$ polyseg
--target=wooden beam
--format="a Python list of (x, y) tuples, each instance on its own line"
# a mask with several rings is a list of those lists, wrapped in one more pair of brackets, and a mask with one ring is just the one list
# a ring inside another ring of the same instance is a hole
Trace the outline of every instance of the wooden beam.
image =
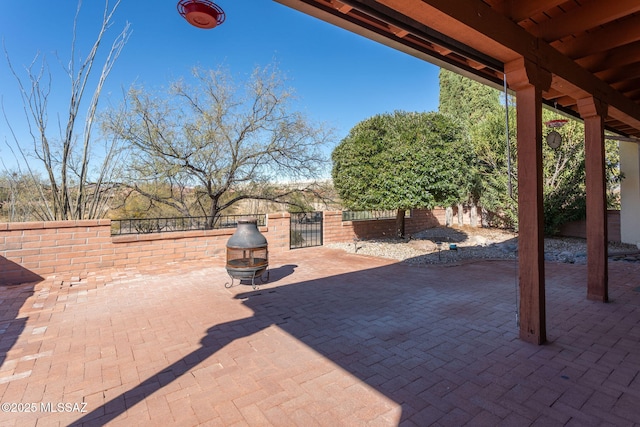
[(433, 49), (440, 54), (444, 56), (446, 56), (452, 53), (452, 50), (438, 45), (433, 45)]
[[(482, 52), (491, 52), (492, 56), (503, 63), (508, 62), (522, 56), (521, 52), (530, 49), (530, 38), (525, 30), (481, 1), (471, 0), (458, 0), (454, 2), (447, 0), (378, 0), (377, 2), (404, 15), (408, 16), (430, 28), (454, 38), (464, 44)], [(503, 43), (503, 39), (510, 40), (510, 45)]]
[(468, 65), (472, 68), (479, 70), (486, 68), (487, 67), (483, 64), (471, 60), (467, 60)]
[[(378, 0), (378, 2), (401, 13), (408, 15), (428, 26), (434, 26), (436, 30), (448, 34), (455, 35), (456, 39), (479, 51), (490, 54), (506, 63), (522, 56), (570, 83), (574, 87), (580, 89), (576, 99), (594, 95), (612, 107), (608, 113), (621, 122), (630, 124), (640, 120), (640, 105), (631, 101), (551, 46), (533, 35), (506, 17), (498, 13), (480, 0), (457, 0), (453, 2), (449, 0)], [(624, 0), (625, 5), (630, 0)]]
[(546, 320), (543, 217), (543, 178), (542, 155), (542, 90), (548, 90), (551, 84), (551, 75), (533, 63), (523, 58), (504, 65), (509, 86), (516, 92), (518, 160), (518, 185), (519, 251), (518, 255), (520, 300), (519, 308), (520, 318), (520, 338), (530, 343), (543, 344), (546, 340)]
[(632, 79), (623, 81), (618, 83), (611, 83), (612, 88), (613, 87), (620, 92), (626, 95), (626, 93), (639, 87), (640, 87), (640, 77), (639, 77)]
[(593, 97), (578, 100), (578, 107), (581, 115), (584, 120), (585, 132), (585, 153), (586, 175), (587, 209), (586, 216), (587, 228), (587, 298), (592, 300), (608, 302), (608, 258), (607, 249), (608, 245), (607, 222), (606, 178), (604, 139), (604, 118), (607, 113), (607, 106)]
[[(628, 116), (622, 112), (617, 110), (613, 105), (609, 105), (608, 113), (608, 117), (618, 120), (633, 129), (636, 133), (631, 133), (635, 136), (640, 136), (640, 120), (632, 120), (630, 121)], [(621, 120), (620, 117), (625, 118)]]
[(638, 42), (634, 42), (624, 46), (612, 49), (606, 52), (601, 52), (576, 60), (576, 63), (594, 73), (614, 68), (618, 68), (633, 64), (640, 62), (640, 41)]
[[(386, 15), (394, 22), (386, 22), (400, 28), (405, 26), (392, 23), (398, 21), (410, 21), (413, 29), (419, 24), (421, 31), (432, 31), (452, 41), (445, 45), (454, 52), (480, 63), (505, 63), (524, 57), (551, 72), (557, 77), (570, 83), (572, 91), (570, 96), (577, 99), (595, 95), (610, 106), (609, 113), (610, 117), (637, 130), (633, 135), (640, 134), (636, 124), (640, 122), (640, 105), (626, 97), (547, 43), (531, 34), (522, 27), (481, 0), (372, 0), (342, 0), (341, 2), (361, 11), (359, 19), (352, 13), (346, 15), (328, 13), (328, 2), (316, 0), (274, 0), (336, 25), (446, 68), (459, 67), (460, 72), (467, 76), (489, 79), (485, 74), (481, 75), (465, 67), (467, 63), (458, 65), (449, 58), (426, 52), (421, 47), (403, 43), (412, 35), (399, 39), (389, 31), (388, 25), (384, 29), (368, 28), (367, 21), (356, 22), (367, 15), (363, 10), (374, 10), (376, 19), (384, 21)], [(495, 85), (495, 80), (484, 80)], [(630, 0), (621, 0), (625, 5)]]
[(633, 79), (637, 76), (640, 76), (640, 62), (638, 62), (633, 64), (627, 65), (619, 68), (615, 68), (596, 73), (595, 75), (599, 78), (613, 86), (615, 84), (623, 81), (627, 81)]
[(409, 33), (408, 31), (398, 28), (392, 25), (389, 25), (389, 29), (392, 33), (398, 37), (402, 38), (408, 35)]
[(344, 14), (348, 14), (352, 9), (353, 8), (337, 0), (330, 0), (329, 2), (332, 6), (333, 7), (338, 10), (342, 13)]
[(548, 42), (554, 41), (585, 29), (586, 28), (591, 29), (606, 24), (633, 13), (640, 11), (640, 3), (636, 0), (617, 0), (612, 2), (608, 2), (605, 8), (601, 2), (597, 1), (585, 2), (572, 10), (570, 14), (563, 14), (544, 22), (537, 26), (530, 28), (530, 32), (534, 35)]
[(636, 15), (615, 23), (609, 24), (595, 30), (570, 39), (566, 39), (561, 42), (553, 42), (552, 46), (570, 58), (575, 59), (584, 57), (599, 52), (605, 52), (611, 49), (625, 45), (640, 40), (640, 31), (637, 30), (640, 26), (640, 15)]
[(534, 1), (512, 0), (506, 1), (505, 10), (514, 22), (520, 22), (529, 18), (534, 15), (542, 13), (567, 1), (565, 0), (538, 0)]

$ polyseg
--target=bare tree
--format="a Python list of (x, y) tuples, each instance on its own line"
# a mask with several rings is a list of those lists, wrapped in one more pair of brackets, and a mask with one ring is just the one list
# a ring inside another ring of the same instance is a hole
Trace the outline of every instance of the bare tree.
[(23, 222), (40, 216), (40, 210), (41, 204), (31, 196), (38, 191), (31, 175), (21, 175), (16, 172), (9, 173), (4, 172), (0, 174), (0, 222)]
[(211, 228), (220, 212), (245, 199), (269, 200), (279, 202), (286, 201), (291, 194), (311, 190), (314, 185), (303, 188), (293, 188), (272, 183), (314, 178), (329, 164), (321, 149), (331, 135), (323, 126), (314, 126), (301, 113), (291, 111), (292, 94), (285, 86), (281, 75), (274, 65), (256, 69), (241, 87), (236, 86), (226, 70), (193, 70), (194, 86), (180, 80), (172, 84), (168, 94), (157, 96), (140, 88), (130, 90), (127, 104), (118, 112), (113, 112), (107, 125), (113, 133), (127, 142), (132, 152), (134, 176), (129, 181), (136, 183), (136, 190), (155, 201), (167, 204), (188, 216), (194, 216), (195, 211), (208, 217), (208, 224)]
[[(12, 134), (17, 150), (13, 156), (22, 161), (37, 188), (37, 196), (41, 205), (41, 220), (63, 220), (97, 218), (104, 215), (107, 202), (114, 187), (114, 174), (117, 169), (118, 147), (115, 140), (107, 141), (98, 148), (93, 132), (98, 104), (105, 82), (128, 39), (130, 32), (128, 22), (114, 39), (103, 63), (95, 83), (93, 78), (100, 48), (113, 22), (113, 17), (121, 1), (116, 0), (112, 8), (106, 0), (101, 25), (91, 49), (84, 59), (78, 60), (76, 51), (78, 22), (82, 1), (78, 2), (73, 25), (70, 60), (63, 68), (70, 81), (70, 91), (67, 111), (57, 115), (59, 137), (54, 137), (49, 129), (50, 97), (53, 90), (64, 86), (52, 83), (52, 74), (45, 58), (37, 54), (31, 64), (25, 67), (26, 78), (16, 71), (5, 46), (4, 51), (11, 71), (17, 82), (22, 99), (25, 116), (32, 143), (31, 151), (18, 138), (2, 104), (3, 115)], [(47, 178), (47, 185), (43, 185), (36, 172), (38, 165), (43, 167)], [(92, 171), (92, 155), (98, 157), (96, 171)], [(86, 113), (81, 117), (81, 109), (86, 107)]]

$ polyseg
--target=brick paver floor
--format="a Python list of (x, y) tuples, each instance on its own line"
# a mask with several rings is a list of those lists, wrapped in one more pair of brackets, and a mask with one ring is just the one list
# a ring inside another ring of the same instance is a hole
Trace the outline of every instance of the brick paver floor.
[(244, 284), (225, 289), (228, 278), (221, 260), (178, 263), (120, 271), (102, 271), (67, 283), (49, 279), (40, 283), (0, 288), (0, 426), (56, 425), (299, 426), (485, 425), (489, 426), (640, 425), (640, 263), (610, 262), (610, 304), (586, 301), (586, 266), (547, 263), (547, 325), (549, 344), (537, 346), (519, 341), (516, 314), (516, 263), (509, 261), (486, 261), (451, 267), (421, 267), (323, 248), (309, 248), (271, 256), (270, 280), (256, 291)]

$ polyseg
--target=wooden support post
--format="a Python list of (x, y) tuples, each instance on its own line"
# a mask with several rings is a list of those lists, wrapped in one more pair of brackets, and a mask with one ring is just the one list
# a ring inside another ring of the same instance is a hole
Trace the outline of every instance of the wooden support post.
[(578, 100), (578, 107), (585, 125), (586, 201), (587, 269), (587, 298), (591, 300), (608, 302), (608, 251), (606, 180), (604, 136), (604, 119), (607, 114), (607, 106), (592, 97)]
[(542, 91), (550, 89), (551, 75), (530, 61), (521, 58), (504, 65), (509, 87), (516, 91), (518, 164), (519, 274), (520, 302), (519, 306), (520, 320), (520, 338), (525, 341), (542, 345), (546, 340), (545, 280), (544, 273), (543, 173), (542, 156)]

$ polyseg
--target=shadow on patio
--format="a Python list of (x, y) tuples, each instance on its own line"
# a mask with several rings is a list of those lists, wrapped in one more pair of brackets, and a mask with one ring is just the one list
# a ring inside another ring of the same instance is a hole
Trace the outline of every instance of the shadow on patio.
[[(369, 262), (371, 259), (318, 248), (284, 254), (284, 267), (272, 270), (272, 281), (257, 291), (236, 293), (235, 297), (254, 312), (252, 316), (210, 326), (200, 342), (200, 347), (79, 419), (74, 424), (104, 424), (120, 416), (151, 395), (158, 392), (208, 360), (207, 382), (229, 380), (224, 361), (232, 358), (238, 373), (248, 378), (248, 385), (233, 382), (237, 388), (247, 387), (238, 396), (226, 389), (237, 407), (250, 396), (250, 404), (265, 411), (283, 402), (293, 385), (309, 397), (314, 419), (346, 425), (356, 422), (389, 425), (459, 425), (463, 424), (506, 425), (564, 425), (568, 423), (628, 425), (640, 419), (636, 403), (640, 390), (640, 323), (639, 296), (636, 292), (638, 267), (612, 269), (612, 304), (593, 303), (585, 300), (585, 269), (581, 266), (549, 265), (547, 276), (549, 345), (533, 346), (517, 339), (514, 262), (483, 262), (457, 267), (413, 267), (401, 263)], [(289, 353), (278, 350), (286, 340), (260, 336), (276, 327), (357, 379), (366, 389), (378, 391), (396, 404), (386, 406), (356, 393), (334, 395), (340, 381), (329, 366), (306, 365), (296, 348)], [(201, 397), (209, 401), (225, 398), (213, 393)], [(247, 344), (230, 350), (229, 345), (240, 340)], [(294, 417), (284, 411), (282, 415), (290, 424)], [(234, 354), (221, 356), (223, 349)], [(376, 267), (359, 269), (376, 263)]]
[[(0, 256), (0, 304), (0, 373), (11, 371), (14, 366), (8, 366), (4, 365), (7, 354), (15, 344), (18, 339), (24, 330), (28, 317), (25, 315), (20, 316), (20, 312), (27, 300), (33, 295), (35, 285), (44, 279), (38, 275), (5, 258)], [(6, 377), (0, 374), (0, 384), (9, 381), (10, 377)]]

